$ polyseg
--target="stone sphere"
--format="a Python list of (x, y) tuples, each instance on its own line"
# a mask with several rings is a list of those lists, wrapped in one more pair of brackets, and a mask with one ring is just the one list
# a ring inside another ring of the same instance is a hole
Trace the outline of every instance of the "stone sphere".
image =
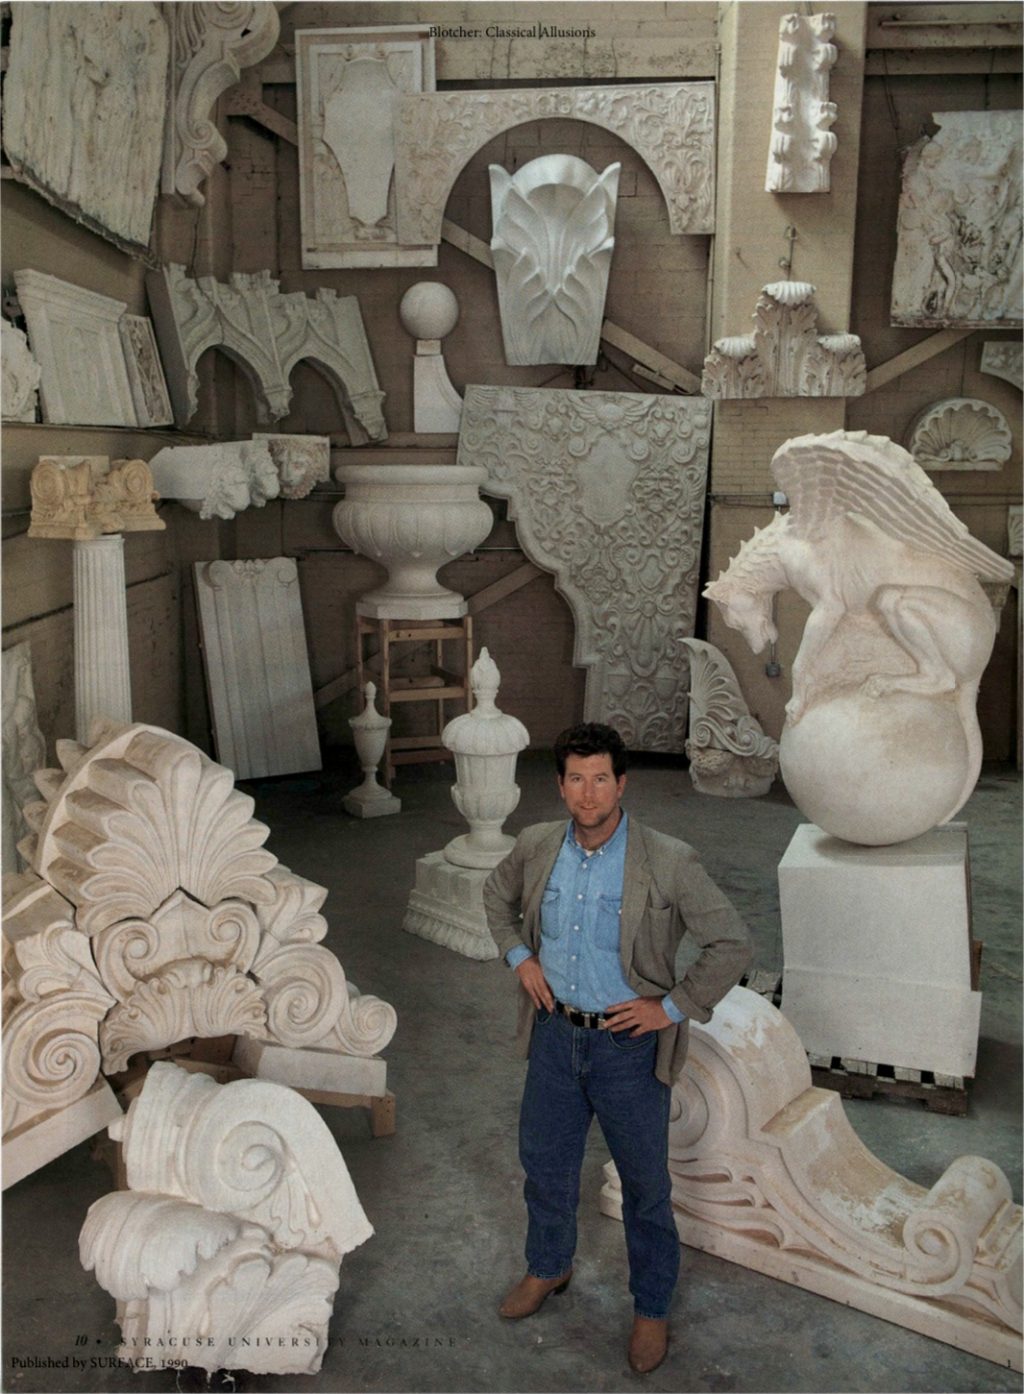
[(459, 306), (453, 291), (442, 282), (417, 282), (404, 293), (399, 306), (399, 314), (404, 327), (411, 336), (417, 339), (443, 339), (455, 326), (459, 317)]
[(786, 723), (780, 742), (780, 769), (785, 785), (801, 813), (828, 833), (854, 843), (874, 846), (905, 842), (926, 832), (948, 817), (957, 805), (968, 771), (967, 742), (952, 699), (925, 698), (911, 693), (893, 693), (874, 700), (854, 691), (811, 708), (795, 726)]

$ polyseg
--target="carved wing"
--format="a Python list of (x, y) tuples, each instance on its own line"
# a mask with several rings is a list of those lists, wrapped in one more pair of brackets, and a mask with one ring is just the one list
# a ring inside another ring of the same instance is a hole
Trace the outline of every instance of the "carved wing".
[(796, 536), (807, 541), (822, 541), (834, 520), (853, 514), (868, 520), (895, 541), (930, 553), (985, 580), (1006, 581), (1013, 577), (1012, 565), (975, 538), (949, 508), (944, 499), (909, 453), (884, 437), (871, 436), (864, 432), (837, 431), (828, 435), (811, 435), (789, 439), (776, 452), (771, 466), (774, 477), (789, 498), (791, 525)]

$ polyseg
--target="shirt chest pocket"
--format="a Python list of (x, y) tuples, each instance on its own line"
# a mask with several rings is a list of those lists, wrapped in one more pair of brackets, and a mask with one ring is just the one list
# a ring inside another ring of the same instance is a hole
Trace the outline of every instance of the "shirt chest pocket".
[(620, 943), (621, 917), (621, 896), (616, 896), (603, 894), (598, 897), (595, 918), (595, 942), (598, 948), (618, 952)]
[(541, 928), (543, 936), (550, 940), (558, 939), (562, 935), (563, 929), (561, 910), (561, 893), (559, 889), (549, 887), (544, 892), (541, 904)]

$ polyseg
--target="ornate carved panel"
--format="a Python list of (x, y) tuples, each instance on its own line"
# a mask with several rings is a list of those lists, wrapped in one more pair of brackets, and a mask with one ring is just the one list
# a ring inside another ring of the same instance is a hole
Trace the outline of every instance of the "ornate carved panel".
[(198, 408), (197, 362), (207, 349), (220, 346), (242, 369), (253, 385), (260, 422), (270, 424), (287, 414), (292, 394), (288, 378), (297, 362), (307, 360), (320, 370), (334, 388), (345, 423), (354, 444), (386, 439), (387, 431), (382, 412), (384, 393), (380, 390), (356, 297), (339, 297), (334, 291), (320, 288), (312, 300), (300, 292), (281, 294), (278, 282), (266, 271), (250, 275), (235, 273), (226, 284), (212, 277), (190, 278), (182, 265), (171, 264), (147, 276), (147, 287), (168, 380), (176, 425), (184, 427)]
[[(122, 245), (148, 247), (158, 185), (165, 116), (169, 44), (166, 24), (158, 5), (142, 0), (138, 3), (75, 3), (18, 5), (13, 12), (9, 69), (4, 86), (4, 147), (17, 176), (74, 218)], [(181, 5), (172, 9), (191, 10), (195, 6)]]
[(614, 724), (632, 750), (682, 751), (686, 737), (687, 661), (683, 638), (693, 633), (702, 532), (711, 407), (703, 400), (669, 396), (470, 386), (467, 390), (459, 450), (459, 463), (484, 465), (489, 471), (485, 491), (507, 498), (523, 550), (532, 562), (555, 574), (555, 585), (569, 603), (576, 623), (574, 662), (587, 669), (585, 719)]
[(932, 471), (1000, 470), (1010, 457), (1012, 450), (1012, 434), (1004, 416), (997, 408), (979, 399), (949, 398), (934, 404), (921, 413), (913, 424), (907, 444), (909, 451), (924, 469)]
[(839, 397), (863, 395), (866, 383), (866, 365), (859, 337), (848, 333), (821, 335), (817, 334), (817, 308), (814, 301), (815, 287), (805, 282), (785, 281), (764, 286), (752, 317), (756, 328), (752, 334), (718, 339), (704, 363), (701, 391), (708, 398)]
[(2, 373), (0, 377), (0, 388), (2, 392), (2, 419), (6, 421), (35, 422), (38, 408), (38, 389), (42, 371), (29, 349), (25, 334), (4, 318), (0, 323), (2, 338)]
[(41, 369), (41, 391), (43, 420), (55, 424), (136, 426), (136, 417), (118, 324), (126, 309), (126, 304), (34, 270), (24, 269), (14, 272), (19, 300), (25, 315), (31, 347)]
[(589, 122), (610, 131), (632, 146), (648, 164), (666, 199), (670, 229), (676, 233), (706, 233), (714, 230), (714, 90), (712, 82), (667, 85), (484, 91), (449, 91), (401, 97), (398, 105), (396, 159), (399, 237), (406, 243), (440, 243), (444, 208), (457, 176), (473, 154), (494, 137), (520, 124), (548, 117)]
[(557, 363), (575, 365), (596, 363), (614, 240), (613, 232), (620, 165), (612, 164), (599, 175), (585, 161), (569, 155), (546, 155), (527, 163), (511, 175), (498, 165), (489, 166), (492, 205), (493, 253), (506, 362), (513, 365)]
[(161, 184), (163, 194), (176, 195), (199, 207), (206, 202), (198, 187), (227, 155), (228, 148), (213, 118), (218, 98), (239, 80), (243, 68), (256, 64), (273, 50), (279, 33), (278, 7), (269, 0), (234, 0), (230, 3), (177, 3), (165, 6), (171, 39), (171, 81), (170, 108), (164, 145)]
[(924, 137), (908, 150), (904, 164), (891, 306), (892, 324), (914, 326), (1020, 326), (1022, 289), (1022, 114), (1018, 111), (938, 112), (931, 118), (940, 129), (934, 137)]
[(829, 100), (829, 75), (838, 55), (834, 40), (835, 15), (827, 12), (815, 15), (786, 14), (780, 20), (772, 125), (765, 188), (769, 192), (806, 193), (827, 192), (830, 188), (830, 163), (838, 142), (830, 129), (837, 117), (836, 105)]
[(131, 392), (135, 408), (138, 425), (145, 428), (173, 424), (173, 416), (165, 378), (157, 349), (152, 323), (147, 316), (124, 314), (119, 322), (119, 327)]
[(2, 868), (4, 873), (18, 871), (17, 842), (28, 831), (21, 809), (28, 803), (37, 801), (38, 796), (33, 777), (35, 771), (45, 765), (45, 741), (38, 726), (31, 663), (31, 644), (26, 641), (3, 650), (0, 695), (2, 699), (2, 775), (3, 787), (2, 810), (3, 825)]
[(302, 265), (307, 268), (330, 267), (434, 266), (437, 260), (436, 246), (404, 246), (397, 232), (397, 205), (402, 195), (395, 181), (395, 113), (399, 95), (434, 90), (434, 51), (429, 25), (399, 25), (371, 28), (298, 30), (295, 35), (298, 112)]

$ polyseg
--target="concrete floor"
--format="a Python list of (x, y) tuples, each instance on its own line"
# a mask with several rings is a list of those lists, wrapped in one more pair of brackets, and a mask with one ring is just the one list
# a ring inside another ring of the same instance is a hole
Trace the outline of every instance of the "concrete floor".
[[(270, 848), (298, 873), (328, 886), (329, 945), (352, 980), (396, 1006), (400, 1030), (386, 1053), (399, 1122), (396, 1137), (372, 1140), (363, 1111), (324, 1110), (377, 1234), (342, 1265), (328, 1352), (319, 1377), (238, 1377), (239, 1389), (292, 1391), (952, 1391), (1019, 1390), (1020, 1376), (968, 1354), (685, 1247), (669, 1357), (658, 1372), (641, 1380), (630, 1373), (623, 1353), (631, 1317), (621, 1225), (598, 1214), (596, 1202), (606, 1150), (595, 1127), (586, 1160), (576, 1277), (571, 1288), (527, 1322), (505, 1323), (494, 1314), (500, 1295), (522, 1272), (523, 1207), (514, 1133), (524, 1065), (511, 1054), (512, 980), (501, 964), (473, 962), (400, 930), (414, 860), (465, 828), (448, 797), (451, 775), (443, 766), (401, 772), (402, 814), (362, 823), (340, 812), (340, 796), (354, 781), (349, 773), (252, 784), (258, 815), (271, 826)], [(894, 1169), (929, 1187), (957, 1155), (977, 1152), (1000, 1165), (1020, 1200), (1021, 1001), (1020, 777), (1009, 770), (987, 770), (963, 815), (970, 824), (975, 936), (984, 941), (982, 1028), (977, 1073), (966, 1118), (932, 1115), (919, 1102), (849, 1102), (846, 1112), (866, 1145)], [(4, 1206), (4, 1389), (31, 1391), (162, 1391), (196, 1386), (170, 1372), (104, 1368), (117, 1342), (112, 1300), (77, 1263), (77, 1235), (89, 1203), (110, 1189), (110, 1175), (84, 1144), (9, 1190)], [(775, 868), (800, 817), (779, 788), (761, 801), (730, 801), (696, 796), (678, 763), (649, 758), (632, 771), (626, 804), (632, 813), (695, 844), (708, 869), (749, 920), (757, 947), (756, 967), (782, 968)], [(520, 761), (521, 804), (508, 830), (560, 813), (548, 758), (532, 754)], [(12, 1357), (78, 1357), (85, 1368), (14, 1368)]]

